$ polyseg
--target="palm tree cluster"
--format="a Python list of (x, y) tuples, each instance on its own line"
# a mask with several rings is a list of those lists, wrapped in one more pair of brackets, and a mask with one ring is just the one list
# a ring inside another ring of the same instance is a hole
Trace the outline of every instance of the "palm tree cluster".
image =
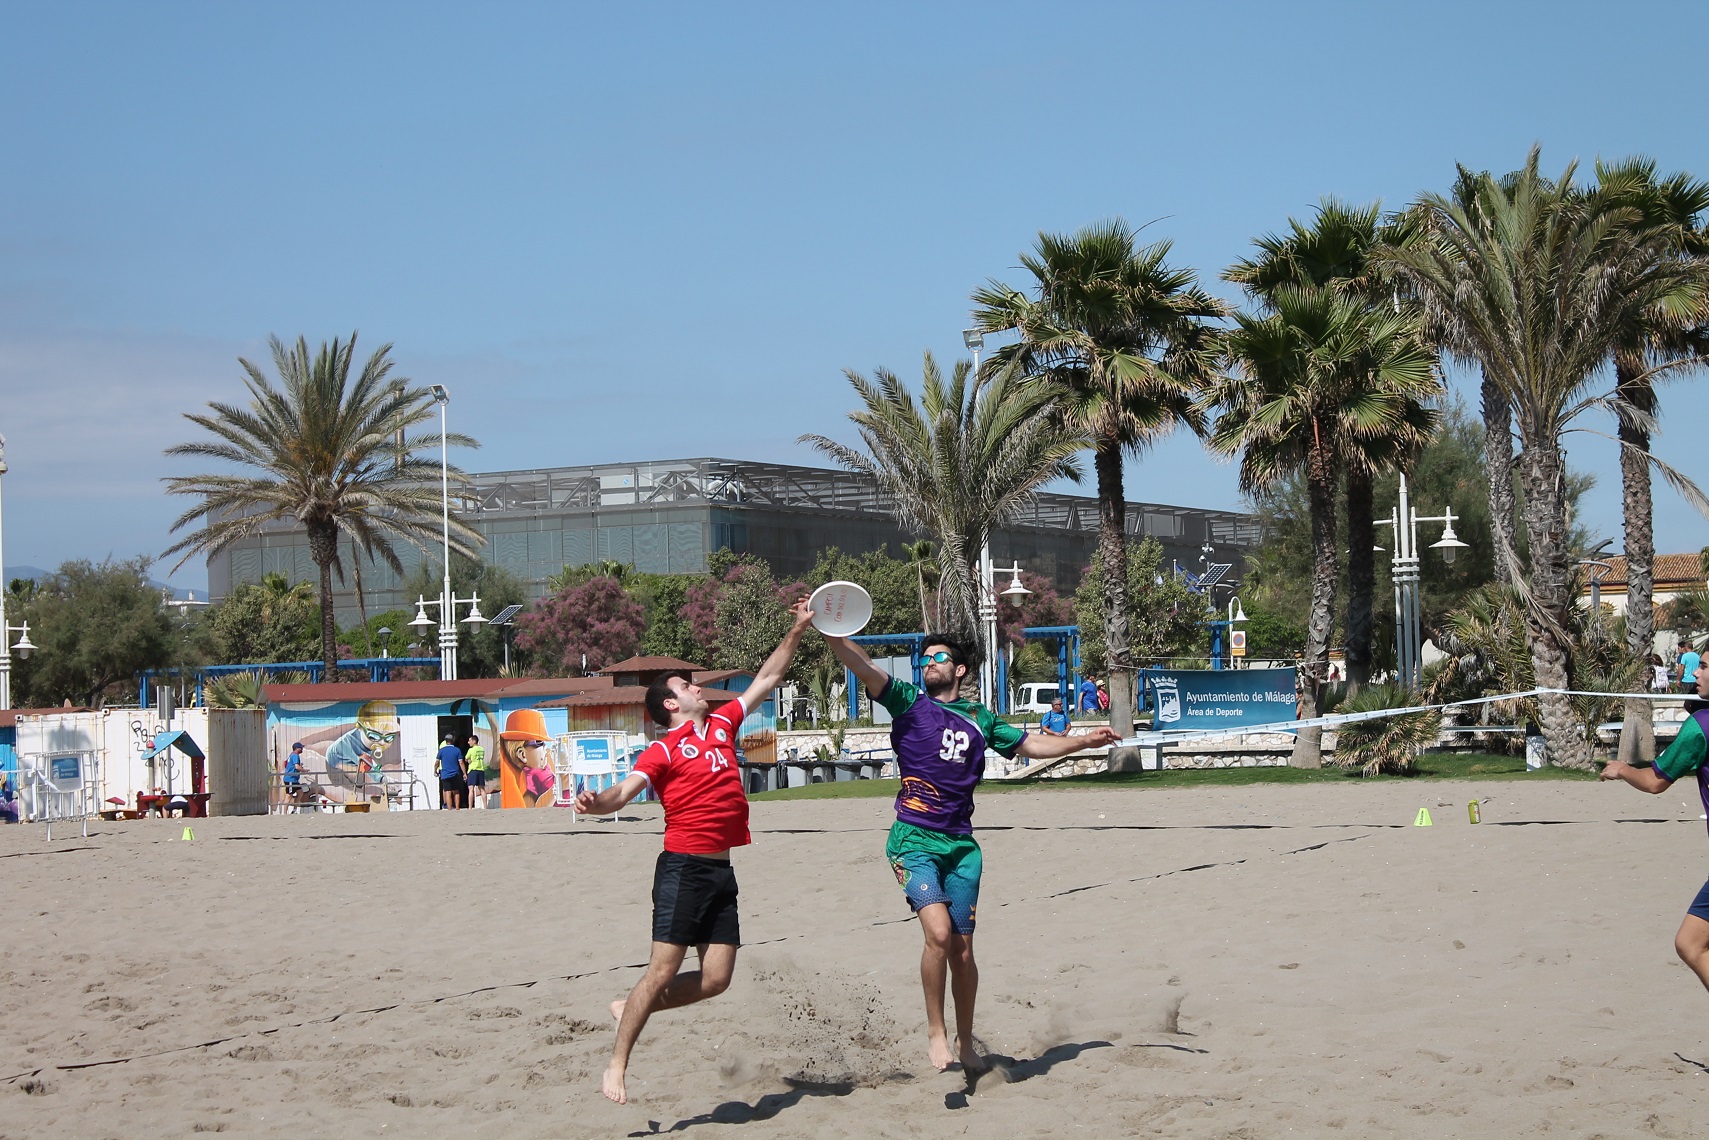
[[(1352, 208), (1330, 199), (1320, 206), (1312, 226), (1293, 221), (1288, 236), (1259, 238), (1259, 256), (1231, 266), (1224, 278), (1242, 285), (1261, 311), (1239, 314), (1229, 340), (1230, 371), (1205, 396), (1221, 412), (1208, 442), (1215, 451), (1240, 457), (1240, 484), (1249, 494), (1264, 491), (1290, 475), (1303, 474), (1308, 494), (1313, 554), (1313, 583), (1299, 683), (1302, 718), (1318, 716), (1328, 669), (1338, 565), (1337, 491), (1344, 486), (1350, 563), (1346, 658), (1349, 685), (1356, 689), (1370, 676), (1374, 584), (1372, 482), (1383, 471), (1404, 469), (1435, 433), (1442, 388), (1418, 319), (1391, 303), (1371, 255), (1384, 241), (1402, 238), (1405, 224), (1381, 225), (1378, 205)], [(1321, 729), (1309, 728), (1296, 734), (1295, 764), (1318, 765)]]
[[(1214, 451), (1238, 458), (1242, 488), (1254, 494), (1293, 478), (1307, 486), (1315, 572), (1300, 677), (1303, 715), (1319, 708), (1334, 628), (1343, 503), (1349, 589), (1344, 620), (1349, 682), (1356, 689), (1373, 675), (1374, 479), (1409, 470), (1440, 424), (1444, 357), (1479, 370), (1498, 579), (1522, 601), (1524, 644), (1536, 686), (1566, 689), (1575, 651), (1565, 434), (1593, 409), (1612, 416), (1620, 443), (1631, 587), (1625, 652), (1636, 660), (1650, 654), (1651, 467), (1708, 515), (1709, 499), (1648, 451), (1657, 416), (1656, 381), (1701, 362), (1709, 333), (1709, 186), (1684, 175), (1661, 176), (1647, 158), (1597, 165), (1595, 183), (1579, 185), (1571, 165), (1557, 178), (1544, 178), (1534, 149), (1521, 169), (1502, 177), (1460, 169), (1449, 195), (1427, 193), (1396, 213), (1325, 199), (1312, 218), (1256, 240), (1256, 252), (1222, 274), (1245, 291), (1252, 310), (1235, 313), (1200, 287), (1192, 270), (1170, 265), (1168, 241), (1142, 246), (1119, 219), (1068, 235), (1043, 234), (1021, 263), (1031, 278), (1024, 290), (994, 281), (973, 292), (975, 329), (1013, 336), (970, 381), (959, 364), (952, 398), (928, 361), (929, 415), (889, 372), (876, 383), (848, 373), (865, 407), (853, 414), (867, 451), (805, 436), (842, 464), (877, 476), (904, 524), (939, 541), (939, 565), (961, 629), (974, 622), (971, 551), (1042, 480), (1022, 473), (1024, 441), (1006, 436), (1002, 445), (964, 426), (993, 415), (998, 395), (1017, 409), (1001, 416), (1011, 431), (1035, 432), (1036, 476), (1070, 473), (1075, 449), (1092, 450), (1100, 513), (1099, 563), (1111, 672), (1111, 722), (1125, 730), (1133, 714), (1133, 675), (1127, 633), (1124, 461), (1180, 426), (1201, 434)], [(1588, 764), (1583, 715), (1565, 695), (1543, 694), (1536, 711), (1557, 764)], [(1649, 709), (1629, 701), (1630, 738), (1641, 748)], [(1302, 731), (1294, 762), (1319, 764), (1317, 734)], [(1596, 390), (1611, 366), (1611, 390)]]
[[(1648, 434), (1655, 426), (1653, 382), (1699, 360), (1693, 344), (1709, 315), (1709, 262), (1699, 253), (1701, 190), (1684, 176), (1658, 181), (1645, 160), (1601, 167), (1596, 185), (1578, 185), (1572, 164), (1555, 180), (1541, 174), (1535, 148), (1522, 168), (1503, 178), (1462, 170), (1454, 196), (1424, 194), (1412, 208), (1416, 237), (1381, 250), (1379, 260), (1415, 302), (1441, 351), (1476, 366), (1506, 407), (1518, 448), (1513, 463), (1523, 495), (1521, 515), (1530, 555), (1523, 568), (1514, 550), (1499, 553), (1524, 601), (1527, 644), (1539, 688), (1566, 689), (1572, 670), (1573, 551), (1569, 547), (1564, 436), (1590, 410), (1610, 412), (1621, 427), (1628, 535), (1647, 567), (1654, 553), (1649, 533), (1648, 470), (1652, 464), (1701, 511), (1709, 504), (1691, 482), (1648, 452)], [(1555, 764), (1589, 767), (1588, 743), (1568, 696), (1546, 692), (1538, 698), (1540, 724)], [(1635, 656), (1648, 657), (1650, 598), (1647, 572), (1628, 598), (1629, 612), (1640, 615), (1628, 649)], [(1608, 364), (1616, 366), (1616, 391), (1600, 394), (1594, 387)]]

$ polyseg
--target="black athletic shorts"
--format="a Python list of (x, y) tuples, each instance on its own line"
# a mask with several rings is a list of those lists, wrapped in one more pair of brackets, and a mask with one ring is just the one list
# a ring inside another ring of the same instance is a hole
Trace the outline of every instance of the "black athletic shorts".
[(665, 851), (657, 860), (653, 891), (654, 913), (652, 937), (654, 941), (686, 946), (714, 943), (740, 945), (738, 909), (738, 890), (733, 868), (730, 861)]
[(463, 778), (460, 776), (452, 778), (440, 778), (439, 785), (442, 796), (447, 792), (451, 792), (460, 797), (466, 794), (467, 786)]

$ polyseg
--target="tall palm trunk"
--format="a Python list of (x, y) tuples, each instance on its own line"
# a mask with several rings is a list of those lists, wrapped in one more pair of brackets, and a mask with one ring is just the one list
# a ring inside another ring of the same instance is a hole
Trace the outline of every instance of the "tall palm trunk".
[(319, 571), (319, 595), (321, 610), (321, 628), (323, 680), (329, 682), (335, 679), (336, 655), (336, 627), (334, 618), (332, 569), (337, 560), (338, 531), (334, 525), (311, 523), (307, 526), (310, 554)]
[(1503, 390), (1484, 373), (1481, 386), (1482, 413), (1485, 427), (1485, 454), (1489, 485), (1488, 496), (1494, 546), (1496, 582), (1511, 586), (1515, 581), (1514, 571), (1518, 564), (1515, 531), (1516, 504), (1513, 489), (1514, 454), (1513, 450), (1511, 405)]
[(368, 615), (365, 602), (365, 593), (362, 575), (360, 553), (355, 539), (352, 538), (352, 563), (354, 583), (354, 591), (365, 644), (365, 654), (370, 658), (374, 657), (372, 635), (369, 629)]
[[(1621, 450), (1627, 593), (1626, 628), (1629, 654), (1634, 661), (1647, 662), (1654, 649), (1653, 577), (1654, 541), (1650, 468), (1648, 459), (1650, 434), (1640, 426), (1620, 422), (1617, 436), (1625, 446)], [(1651, 701), (1639, 699), (1625, 701), (1624, 722), (1619, 743), (1619, 757), (1627, 762), (1654, 760), (1656, 748)], [(1651, 382), (1642, 377), (1643, 361), (1623, 351), (1615, 356), (1618, 398), (1642, 413), (1653, 414), (1657, 403)], [(1650, 670), (1644, 669), (1633, 691), (1642, 692), (1647, 686)]]
[[(1306, 650), (1300, 665), (1300, 718), (1309, 720), (1320, 715), (1322, 693), (1327, 674), (1329, 642), (1332, 633), (1337, 567), (1335, 498), (1336, 473), (1334, 456), (1319, 436), (1314, 441), (1307, 459), (1307, 477), (1313, 553), (1313, 583), (1308, 616)], [(1296, 768), (1321, 768), (1321, 727), (1299, 728), (1290, 762)]]
[(945, 593), (949, 596), (949, 610), (944, 631), (964, 645), (971, 647), (970, 665), (982, 660), (984, 650), (978, 613), (979, 567), (980, 543), (946, 535), (939, 554), (940, 582), (940, 607)]
[(1349, 546), (1348, 565), (1349, 593), (1347, 603), (1345, 663), (1349, 697), (1354, 695), (1369, 681), (1372, 659), (1376, 527), (1373, 515), (1373, 491), (1371, 474), (1355, 467), (1346, 476), (1347, 533)]
[(1122, 449), (1116, 441), (1106, 435), (1096, 441), (1094, 457), (1100, 518), (1099, 559), (1103, 597), (1108, 680), (1107, 686), (1110, 697), (1109, 722), (1124, 738), (1132, 733), (1135, 708), (1135, 681), (1128, 630), (1127, 552), (1125, 529), (1125, 493), (1123, 484)]
[[(1530, 543), (1529, 600), (1525, 611), (1536, 686), (1545, 690), (1569, 688), (1571, 651), (1568, 618), (1570, 583), (1566, 512), (1565, 460), (1552, 435), (1546, 440), (1527, 445), (1518, 462), (1525, 493), (1524, 517)], [(1588, 748), (1567, 696), (1547, 692), (1538, 697), (1542, 731), (1555, 766), (1583, 769), (1592, 767)]]

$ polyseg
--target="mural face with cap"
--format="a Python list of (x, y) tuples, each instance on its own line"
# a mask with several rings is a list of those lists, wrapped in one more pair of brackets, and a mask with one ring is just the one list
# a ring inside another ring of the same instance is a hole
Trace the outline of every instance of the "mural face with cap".
[(543, 714), (537, 709), (522, 709), (511, 712), (506, 719), (504, 731), (500, 733), (500, 748), (507, 788), (514, 787), (520, 794), (524, 807), (550, 807), (556, 798), (557, 780), (552, 765), (551, 744)]

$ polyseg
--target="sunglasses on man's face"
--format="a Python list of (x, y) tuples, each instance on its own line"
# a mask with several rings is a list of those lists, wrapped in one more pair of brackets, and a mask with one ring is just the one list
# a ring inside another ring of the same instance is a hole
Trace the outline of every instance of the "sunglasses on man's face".
[(944, 650), (929, 654), (922, 654), (919, 662), (921, 666), (924, 666), (936, 663), (945, 663), (953, 660), (952, 655)]

